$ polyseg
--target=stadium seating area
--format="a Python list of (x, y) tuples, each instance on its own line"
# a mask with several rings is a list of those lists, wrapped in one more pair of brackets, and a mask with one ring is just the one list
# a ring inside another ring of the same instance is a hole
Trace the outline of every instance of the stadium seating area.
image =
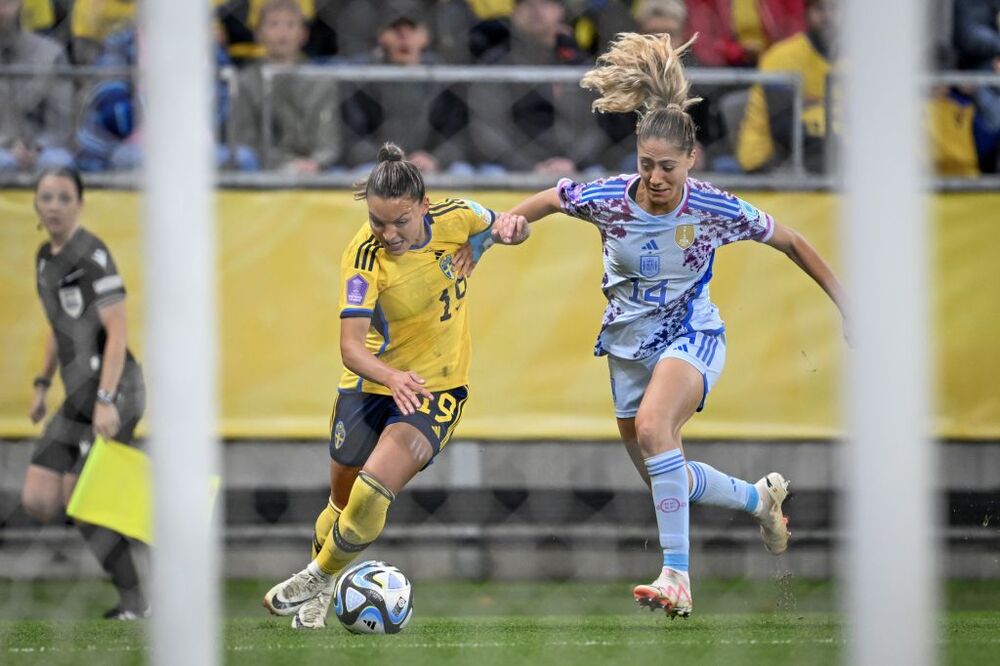
[[(215, 131), (220, 169), (295, 174), (350, 173), (367, 169), (380, 142), (398, 142), (425, 172), (459, 175), (598, 173), (631, 169), (634, 120), (630, 115), (593, 115), (589, 109), (592, 96), (574, 83), (618, 32), (668, 33), (678, 42), (699, 35), (686, 58), (700, 103), (694, 110), (699, 130), (698, 169), (723, 174), (789, 173), (822, 174), (831, 171), (839, 128), (837, 69), (837, 0), (761, 0), (731, 3), (707, 0), (212, 0), (217, 72)], [(29, 173), (48, 165), (73, 163), (87, 172), (130, 171), (142, 163), (142, 96), (133, 74), (143, 49), (133, 0), (1, 0), (0, 5), (0, 88), (6, 107), (0, 117), (0, 174)], [(1000, 32), (985, 0), (937, 0), (929, 4), (935, 33), (928, 53), (943, 73), (993, 72), (996, 87), (940, 76), (927, 101), (926, 118), (938, 175), (970, 177), (997, 172), (1000, 119)], [(391, 72), (373, 78), (372, 67)]]

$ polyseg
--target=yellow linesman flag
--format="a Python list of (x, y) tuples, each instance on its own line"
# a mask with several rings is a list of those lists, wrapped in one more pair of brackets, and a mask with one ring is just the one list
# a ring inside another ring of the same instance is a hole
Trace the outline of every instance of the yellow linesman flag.
[[(149, 457), (140, 450), (115, 441), (109, 441), (97, 436), (67, 506), (67, 515), (80, 521), (105, 527), (148, 544), (152, 544), (152, 483)], [(221, 483), (220, 475), (211, 475), (208, 496), (208, 510), (212, 511)]]
[(135, 539), (148, 543), (152, 543), (152, 510), (150, 462), (148, 456), (138, 449), (113, 441), (107, 441), (97, 436), (67, 506), (67, 514), (74, 519), (108, 528)]

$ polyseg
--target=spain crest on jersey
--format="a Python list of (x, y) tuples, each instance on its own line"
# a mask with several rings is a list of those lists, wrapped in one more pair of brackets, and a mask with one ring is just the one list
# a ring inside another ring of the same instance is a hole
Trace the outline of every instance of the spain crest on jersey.
[(656, 255), (644, 255), (640, 257), (640, 272), (644, 277), (649, 278), (657, 276), (660, 272), (660, 257)]
[(439, 260), (439, 266), (442, 272), (448, 280), (453, 280), (456, 278), (456, 274), (451, 255), (444, 255)]
[(690, 224), (676, 226), (674, 238), (675, 244), (682, 249), (687, 249), (694, 243), (695, 237), (695, 232), (694, 225)]

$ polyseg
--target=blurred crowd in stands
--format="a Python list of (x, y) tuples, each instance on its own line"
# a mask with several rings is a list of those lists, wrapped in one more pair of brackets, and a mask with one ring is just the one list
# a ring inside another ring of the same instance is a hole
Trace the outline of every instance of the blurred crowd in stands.
[[(591, 114), (589, 92), (565, 83), (336, 80), (302, 73), (299, 64), (321, 69), (385, 64), (401, 66), (475, 65), (483, 67), (591, 65), (618, 32), (669, 33), (676, 44), (699, 34), (686, 60), (689, 67), (797, 73), (801, 77), (803, 161), (806, 172), (822, 173), (830, 169), (840, 125), (837, 100), (838, 31), (841, 0), (205, 0), (213, 16), (214, 57), (217, 70), (215, 130), (219, 168), (247, 171), (276, 170), (305, 173), (366, 169), (382, 141), (395, 140), (425, 172), (500, 174), (511, 171), (559, 174), (634, 170), (633, 116)], [(90, 172), (134, 169), (142, 163), (142, 96), (137, 77), (127, 74), (141, 56), (142, 34), (136, 31), (137, 2), (130, 0), (0, 0), (0, 171), (30, 171), (68, 163)], [(787, 170), (792, 152), (795, 89), (787, 84), (697, 83), (693, 92), (705, 100), (692, 110), (699, 128), (698, 167), (715, 172), (758, 173)], [(994, 86), (937, 86), (931, 92), (924, 111), (937, 174), (970, 177), (997, 172), (1000, 141), (1000, 84)], [(928, 9), (933, 32), (928, 57), (939, 70), (967, 70), (1000, 73), (1000, 0), (932, 0)], [(117, 69), (105, 76), (66, 77), (55, 72), (69, 66)], [(17, 65), (31, 67), (31, 75), (20, 75)]]

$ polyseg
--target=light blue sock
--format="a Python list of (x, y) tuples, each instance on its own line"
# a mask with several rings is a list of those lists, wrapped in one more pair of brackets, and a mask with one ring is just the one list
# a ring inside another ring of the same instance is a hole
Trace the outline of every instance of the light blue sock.
[(757, 509), (759, 502), (759, 494), (754, 485), (746, 481), (729, 476), (704, 463), (693, 461), (687, 464), (693, 481), (690, 493), (690, 503), (721, 507), (744, 511), (751, 514)]
[(677, 448), (645, 459), (645, 463), (650, 479), (654, 506), (659, 530), (660, 544), (664, 553), (664, 566), (682, 572), (688, 572), (689, 539), (688, 535), (689, 523), (689, 501), (687, 469), (682, 451)]

